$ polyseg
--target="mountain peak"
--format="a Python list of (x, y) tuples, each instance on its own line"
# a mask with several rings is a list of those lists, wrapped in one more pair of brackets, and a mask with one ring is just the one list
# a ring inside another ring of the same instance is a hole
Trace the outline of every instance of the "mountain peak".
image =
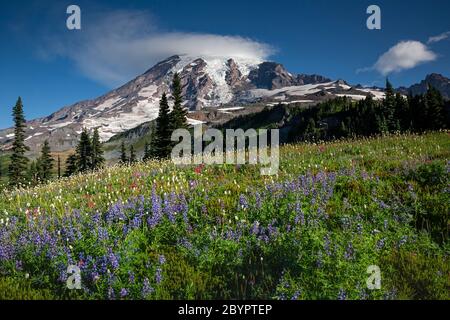
[(447, 78), (441, 74), (436, 73), (432, 73), (427, 75), (424, 81), (437, 81), (450, 82), (450, 79)]
[[(48, 139), (56, 151), (64, 151), (74, 147), (83, 128), (91, 129), (98, 128), (102, 142), (118, 134), (134, 128), (141, 124), (155, 119), (158, 115), (161, 93), (171, 93), (173, 76), (176, 71), (180, 74), (185, 107), (192, 111), (208, 107), (233, 106), (258, 102), (265, 103), (284, 101), (291, 101), (293, 97), (306, 95), (315, 92), (301, 89), (297, 92), (289, 92), (284, 95), (277, 95), (276, 89), (292, 87), (325, 82), (326, 78), (316, 75), (292, 75), (281, 63), (260, 61), (253, 58), (234, 56), (227, 57), (202, 55), (194, 56), (179, 54), (164, 59), (139, 76), (120, 87), (95, 99), (79, 102), (56, 111), (47, 117), (27, 122), (26, 143), (32, 148), (32, 152), (39, 150), (44, 140)], [(0, 145), (4, 148), (11, 144), (12, 129), (0, 130)], [(268, 90), (267, 95), (263, 97), (252, 91), (261, 89)]]
[(412, 85), (408, 88), (399, 88), (399, 91), (403, 92), (407, 94), (417, 95), (419, 94), (423, 94), (427, 91), (429, 86), (432, 86), (441, 92), (442, 96), (446, 99), (450, 99), (450, 79), (446, 77), (441, 74), (435, 73), (431, 73), (426, 76), (424, 80), (417, 84)]

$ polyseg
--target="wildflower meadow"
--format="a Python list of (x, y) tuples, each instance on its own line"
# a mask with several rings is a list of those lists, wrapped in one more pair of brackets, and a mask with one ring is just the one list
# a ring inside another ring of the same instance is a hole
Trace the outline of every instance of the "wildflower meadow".
[[(0, 298), (7, 299), (349, 299), (450, 299), (449, 193), (450, 171), (450, 135), (442, 131), (422, 135), (404, 134), (312, 144), (299, 143), (280, 147), (280, 167), (277, 176), (260, 175), (259, 165), (176, 165), (168, 160), (142, 162), (127, 166), (113, 166), (91, 173), (77, 175), (32, 188), (2, 191), (0, 201)], [(367, 285), (370, 265), (380, 269), (380, 287), (372, 288)], [(68, 288), (70, 265), (79, 268), (80, 288)]]

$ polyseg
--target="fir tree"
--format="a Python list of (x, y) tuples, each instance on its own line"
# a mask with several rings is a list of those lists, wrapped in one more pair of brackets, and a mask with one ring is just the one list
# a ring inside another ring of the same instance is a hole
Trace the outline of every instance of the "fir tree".
[(51, 172), (53, 168), (53, 159), (51, 156), (50, 151), (50, 147), (47, 139), (45, 141), (41, 151), (41, 155), (39, 159), (39, 177), (41, 182), (44, 182), (50, 180), (51, 176)]
[(30, 184), (33, 186), (37, 185), (40, 181), (39, 174), (39, 170), (38, 168), (39, 166), (36, 159), (36, 161), (31, 161), (30, 165), (28, 169), (27, 178)]
[(77, 173), (77, 165), (78, 161), (77, 156), (76, 154), (71, 154), (66, 160), (66, 169), (64, 175), (65, 177), (69, 177), (76, 173)]
[(126, 150), (125, 143), (123, 140), (121, 144), (121, 148), (120, 163), (122, 164), (126, 164), (128, 163), (128, 159), (126, 154)]
[(435, 130), (439, 129), (444, 127), (445, 120), (444, 109), (444, 102), (441, 94), (438, 90), (431, 86), (430, 85), (425, 96), (426, 105), (425, 109), (427, 113), (425, 117), (427, 120), (427, 128)]
[(145, 143), (144, 151), (144, 155), (142, 159), (143, 161), (147, 161), (151, 159), (151, 153), (150, 149), (151, 147), (149, 142), (147, 140)]
[(154, 145), (155, 138), (154, 140), (155, 129), (154, 129), (150, 132), (149, 139), (145, 144), (144, 151), (143, 161), (147, 161), (154, 158), (156, 156), (155, 153), (155, 143)]
[(164, 93), (160, 101), (160, 105), (158, 118), (156, 119), (155, 144), (155, 156), (159, 158), (165, 158), (169, 156), (171, 151), (171, 132), (172, 134), (171, 128), (169, 111), (169, 107), (166, 94)]
[(316, 128), (316, 123), (313, 117), (309, 118), (307, 126), (305, 132), (305, 138), (310, 141), (314, 141), (316, 138), (317, 129)]
[(57, 160), (57, 171), (58, 179), (62, 178), (61, 177), (61, 160), (60, 155), (58, 155)]
[(103, 151), (98, 130), (96, 127), (93, 134), (91, 145), (92, 145), (92, 148), (91, 169), (95, 170), (101, 168), (103, 165), (105, 160), (103, 157)]
[(88, 132), (86, 128), (84, 128), (81, 134), (79, 143), (76, 150), (77, 154), (77, 171), (82, 172), (89, 171), (92, 167), (92, 149), (91, 140), (89, 136)]
[(22, 101), (20, 97), (19, 97), (15, 106), (13, 109), (13, 116), (15, 125), (14, 132), (14, 143), (13, 141), (11, 160), (9, 167), (9, 184), (12, 186), (17, 186), (26, 182), (26, 173), (27, 169), (28, 159), (25, 155), (25, 152), (30, 149), (25, 145), (24, 141), (25, 137), (25, 123), (26, 123), (24, 115)]
[(398, 123), (398, 126), (400, 130), (407, 130), (411, 129), (411, 123), (412, 121), (410, 117), (409, 105), (408, 100), (403, 97), (400, 93), (397, 93), (395, 97), (395, 117)]
[(171, 115), (171, 126), (172, 130), (180, 129), (184, 129), (188, 128), (186, 117), (188, 111), (183, 107), (182, 102), (182, 93), (181, 80), (178, 73), (175, 73), (173, 78), (172, 89), (173, 96), (174, 102), (174, 106)]
[(386, 80), (386, 84), (385, 97), (382, 104), (382, 109), (381, 126), (382, 132), (387, 131), (392, 132), (398, 130), (398, 123), (395, 118), (395, 107), (396, 109), (395, 93), (392, 85), (387, 78)]
[(135, 151), (133, 145), (130, 145), (130, 156), (129, 160), (130, 164), (132, 164), (136, 162), (137, 160)]

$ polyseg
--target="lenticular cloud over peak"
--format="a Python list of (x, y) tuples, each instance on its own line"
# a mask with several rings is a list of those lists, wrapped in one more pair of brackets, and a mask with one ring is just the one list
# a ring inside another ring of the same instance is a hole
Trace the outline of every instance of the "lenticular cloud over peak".
[(258, 63), (269, 57), (275, 51), (271, 46), (246, 37), (231, 35), (220, 35), (204, 33), (194, 33), (173, 31), (169, 32), (159, 30), (150, 14), (140, 11), (119, 11), (110, 12), (91, 20), (96, 23), (86, 22), (84, 30), (69, 40), (64, 38), (58, 39), (56, 48), (54, 38), (52, 48), (58, 54), (72, 59), (86, 76), (94, 80), (109, 86), (119, 85), (146, 70), (158, 62), (172, 55), (178, 55), (212, 57), (222, 57), (240, 59)]

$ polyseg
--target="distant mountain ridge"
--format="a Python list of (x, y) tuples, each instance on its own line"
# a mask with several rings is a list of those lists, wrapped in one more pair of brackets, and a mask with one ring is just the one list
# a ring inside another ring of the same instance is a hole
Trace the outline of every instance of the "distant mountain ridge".
[(429, 86), (433, 86), (435, 88), (440, 91), (444, 99), (449, 100), (450, 98), (450, 79), (440, 74), (433, 73), (426, 76), (426, 78), (419, 83), (411, 86), (407, 88), (405, 87), (401, 87), (397, 90), (405, 94), (410, 94), (414, 96), (416, 95), (423, 94), (427, 91)]

